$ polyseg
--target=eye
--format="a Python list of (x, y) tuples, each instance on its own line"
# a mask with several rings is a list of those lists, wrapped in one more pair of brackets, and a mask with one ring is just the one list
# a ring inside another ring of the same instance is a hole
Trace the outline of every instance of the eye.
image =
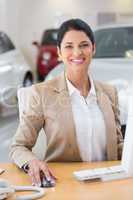
[(87, 43), (83, 43), (85, 44), (81, 44), (80, 47), (81, 48), (85, 48), (91, 46)]
[(71, 45), (67, 45), (66, 44), (65, 49), (72, 49), (74, 47)]

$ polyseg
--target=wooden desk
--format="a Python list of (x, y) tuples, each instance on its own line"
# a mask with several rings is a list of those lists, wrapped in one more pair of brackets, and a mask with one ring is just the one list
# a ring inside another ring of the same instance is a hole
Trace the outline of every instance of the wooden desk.
[[(77, 181), (73, 176), (73, 171), (82, 169), (108, 166), (118, 164), (118, 162), (103, 162), (101, 163), (90, 163), (92, 164), (84, 163), (49, 163), (50, 168), (51, 168), (54, 173), (58, 178), (58, 182), (56, 183), (56, 187), (51, 189), (51, 188), (47, 189), (46, 195), (41, 199), (52, 200), (133, 200), (133, 179), (127, 179), (108, 182), (96, 182), (86, 183)], [(15, 185), (27, 185), (31, 184), (28, 175), (27, 175), (19, 169), (13, 164), (4, 164), (0, 163), (0, 168), (5, 168), (6, 172), (1, 175), (0, 174), (0, 178), (5, 178)]]

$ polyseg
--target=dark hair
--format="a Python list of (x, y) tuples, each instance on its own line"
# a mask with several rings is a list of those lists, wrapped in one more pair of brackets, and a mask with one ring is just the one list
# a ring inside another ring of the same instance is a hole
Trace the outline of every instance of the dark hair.
[(61, 43), (66, 32), (68, 32), (70, 30), (75, 30), (82, 31), (88, 36), (92, 43), (93, 46), (95, 43), (94, 35), (93, 32), (90, 27), (87, 23), (80, 19), (71, 19), (69, 20), (68, 20), (64, 22), (63, 22), (58, 31), (57, 40), (57, 46), (60, 48)]

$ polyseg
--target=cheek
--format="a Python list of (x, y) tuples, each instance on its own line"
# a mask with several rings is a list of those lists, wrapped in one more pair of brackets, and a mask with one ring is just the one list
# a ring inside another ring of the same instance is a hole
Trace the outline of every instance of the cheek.
[(94, 56), (93, 55), (93, 53), (92, 49), (88, 49), (86, 52), (86, 56), (87, 55), (90, 57)]
[(66, 60), (70, 58), (72, 54), (73, 53), (68, 52), (70, 53), (67, 52), (64, 52), (64, 54), (62, 56), (63, 59)]

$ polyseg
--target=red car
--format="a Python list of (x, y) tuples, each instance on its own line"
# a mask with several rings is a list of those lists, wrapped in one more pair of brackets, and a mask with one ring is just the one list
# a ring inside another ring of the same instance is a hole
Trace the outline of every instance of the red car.
[(50, 70), (54, 68), (59, 62), (58, 60), (57, 49), (56, 42), (57, 44), (57, 35), (58, 29), (49, 29), (45, 31), (44, 31), (40, 45), (38, 42), (34, 41), (33, 44), (37, 46), (38, 51), (37, 60), (37, 75), (38, 81), (43, 81)]

